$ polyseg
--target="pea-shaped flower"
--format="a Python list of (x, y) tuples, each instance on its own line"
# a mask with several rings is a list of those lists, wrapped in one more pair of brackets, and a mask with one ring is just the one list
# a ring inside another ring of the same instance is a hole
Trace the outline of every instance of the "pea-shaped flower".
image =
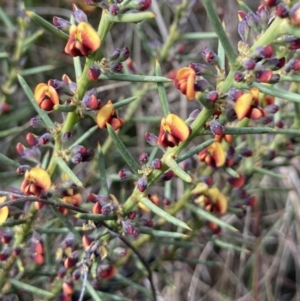
[(107, 104), (102, 107), (98, 112), (96, 117), (96, 121), (98, 125), (101, 129), (105, 128), (107, 123), (111, 125), (114, 130), (116, 130), (123, 126), (123, 119), (119, 117), (118, 116), (116, 111), (111, 101), (108, 101)]
[(179, 143), (187, 140), (191, 132), (191, 130), (181, 118), (174, 114), (169, 114), (165, 117), (167, 118), (162, 118), (160, 128), (157, 144), (163, 147), (173, 147), (178, 145)]
[(48, 191), (51, 186), (51, 180), (49, 175), (46, 171), (41, 168), (37, 167), (27, 170), (25, 174), (24, 179), (21, 185), (21, 191), (26, 195), (34, 195), (40, 198), (42, 191), (44, 192)]
[(79, 56), (86, 56), (95, 51), (100, 47), (101, 43), (100, 39), (97, 33), (91, 25), (85, 22), (81, 22), (77, 25), (71, 25), (69, 31), (70, 36), (66, 46), (65, 47), (65, 52), (70, 55), (74, 57)]
[(59, 104), (59, 97), (56, 90), (51, 86), (44, 83), (41, 83), (36, 86), (34, 93), (35, 99), (37, 102), (40, 108), (46, 111), (51, 111), (56, 104)]
[(176, 76), (174, 80), (174, 84), (176, 88), (180, 90), (186, 96), (188, 100), (193, 100), (195, 97), (195, 85), (196, 73), (192, 68), (188, 67), (185, 67), (178, 70)]

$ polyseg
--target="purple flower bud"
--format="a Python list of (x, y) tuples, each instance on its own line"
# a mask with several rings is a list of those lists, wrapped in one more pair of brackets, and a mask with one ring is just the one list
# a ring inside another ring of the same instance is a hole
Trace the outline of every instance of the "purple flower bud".
[(73, 5), (73, 12), (74, 18), (76, 22), (76, 23), (85, 22), (87, 23), (88, 22), (87, 15), (80, 9), (74, 4)]
[(47, 133), (43, 134), (43, 135), (39, 137), (39, 143), (40, 145), (44, 145), (50, 142), (52, 138), (51, 134), (50, 133)]
[(272, 115), (268, 115), (266, 116), (262, 118), (261, 117), (261, 122), (265, 125), (273, 122), (274, 119)]
[(76, 145), (71, 148), (71, 153), (73, 154), (80, 153), (81, 155), (85, 155), (87, 152), (87, 148), (84, 146), (80, 145)]
[(236, 101), (242, 94), (243, 96), (243, 92), (242, 91), (237, 89), (233, 87), (234, 88), (232, 88), (229, 90), (227, 96), (228, 94), (229, 99), (233, 100), (231, 101)]
[(127, 169), (121, 169), (118, 174), (120, 178), (120, 179), (124, 180), (130, 175), (132, 175), (131, 171)]
[(258, 81), (261, 82), (266, 83), (270, 83), (270, 82), (272, 79), (273, 74), (272, 70), (259, 70), (255, 72), (255, 76)]
[(29, 122), (30, 126), (34, 127), (32, 128), (37, 128), (45, 125), (44, 124), (44, 123), (41, 118), (37, 117), (33, 117), (35, 118), (31, 118)]
[(158, 137), (152, 133), (146, 132), (145, 135), (145, 139), (147, 143), (153, 146), (156, 146), (157, 145)]
[(121, 49), (117, 48), (116, 48), (109, 54), (108, 58), (110, 61), (114, 61), (118, 59), (120, 55)]
[(72, 24), (68, 21), (62, 18), (58, 17), (54, 16), (56, 17), (53, 17), (53, 22), (54, 26), (58, 28), (60, 30), (65, 31), (69, 31), (69, 29), (71, 25)]
[(64, 132), (61, 137), (61, 141), (63, 142), (67, 142), (72, 136), (72, 133), (69, 131), (65, 132)]
[(123, 66), (121, 62), (112, 62), (110, 66), (110, 70), (113, 72), (117, 73), (121, 73), (123, 69)]
[(237, 82), (242, 82), (244, 79), (244, 74), (240, 71), (236, 71), (234, 74), (234, 80)]
[(249, 27), (255, 30), (257, 30), (259, 25), (259, 19), (257, 15), (255, 13), (251, 12), (246, 15), (246, 21)]
[(289, 17), (290, 12), (289, 11), (288, 7), (283, 4), (278, 4), (280, 5), (277, 5), (276, 9), (276, 13), (279, 18), (285, 18)]
[(196, 109), (194, 110), (190, 113), (188, 118), (193, 120), (198, 116), (201, 111), (200, 109)]
[(95, 154), (94, 149), (89, 149), (85, 154), (81, 155), (82, 157), (82, 162), (86, 162), (91, 161), (94, 157)]
[(267, 45), (265, 46), (260, 46), (255, 49), (254, 54), (256, 57), (261, 58), (270, 58), (272, 57), (274, 53), (274, 49), (272, 45)]
[(241, 20), (238, 24), (238, 33), (244, 43), (246, 43), (249, 36), (250, 30), (250, 28), (245, 19)]
[(217, 64), (218, 62), (218, 58), (216, 54), (216, 53), (213, 52), (209, 47), (205, 47), (202, 52), (202, 55), (205, 61), (209, 64)]
[(109, 10), (110, 14), (114, 15), (114, 16), (119, 14), (119, 12), (120, 10), (118, 5), (116, 4), (112, 4), (111, 6), (110, 4)]
[(254, 69), (256, 65), (256, 61), (250, 58), (247, 58), (247, 59), (243, 61), (243, 67), (247, 70), (252, 70)]
[(200, 79), (196, 80), (195, 87), (194, 86), (195, 91), (199, 91), (203, 92), (207, 89), (211, 87), (211, 85), (207, 80), (203, 78), (204, 79)]
[(160, 170), (162, 167), (162, 163), (160, 159), (156, 158), (155, 157), (151, 163), (151, 167), (157, 170)]
[(96, 95), (92, 94), (91, 95), (88, 91), (84, 96), (82, 100), (82, 104), (87, 108), (91, 109), (92, 110), (99, 110), (101, 108), (102, 104), (101, 100), (96, 97)]
[(128, 59), (130, 55), (130, 51), (128, 47), (125, 47), (120, 50), (120, 54), (118, 58), (118, 60), (119, 62), (123, 62)]
[(189, 66), (191, 68), (195, 71), (196, 75), (211, 75), (212, 73), (212, 72), (207, 65), (199, 63), (190, 63)]
[(223, 125), (218, 121), (216, 120), (214, 120), (210, 122), (210, 129), (213, 135), (223, 135), (224, 129)]
[(41, 153), (38, 147), (34, 147), (32, 148), (28, 148), (24, 149), (22, 156), (22, 158), (26, 159), (27, 160), (35, 162), (39, 162), (41, 154)]
[(74, 164), (78, 164), (82, 162), (82, 155), (79, 153), (74, 154), (71, 158), (71, 160)]
[(210, 102), (214, 102), (218, 100), (219, 96), (218, 92), (216, 91), (211, 91), (207, 94), (207, 98)]
[(163, 174), (161, 179), (163, 180), (161, 181), (168, 181), (172, 179), (174, 175), (174, 172), (171, 170), (169, 170)]
[(270, 18), (270, 14), (267, 8), (263, 5), (261, 5), (256, 12), (259, 20), (259, 22), (262, 28), (265, 29), (267, 28), (269, 19)]
[(252, 152), (248, 147), (244, 147), (239, 149), (239, 154), (243, 156), (244, 157), (251, 157), (253, 153)]
[(31, 166), (27, 165), (21, 165), (17, 168), (16, 172), (20, 175), (24, 174), (26, 171), (26, 170), (30, 170), (31, 168)]
[(138, 230), (128, 221), (122, 221), (122, 226), (125, 233), (131, 235), (135, 237), (137, 237), (139, 234)]
[(139, 178), (138, 182), (137, 183), (137, 187), (140, 192), (144, 192), (147, 188), (147, 181), (146, 177), (142, 176), (144, 177)]
[(139, 161), (144, 164), (146, 164), (148, 162), (149, 156), (147, 153), (143, 152), (139, 157)]
[(274, 58), (266, 59), (265, 60), (263, 63), (263, 65), (265, 68), (273, 70), (273, 71), (281, 69), (285, 64), (285, 57), (283, 57), (279, 59), (278, 58)]
[(111, 203), (107, 204), (106, 204), (102, 206), (101, 210), (101, 214), (106, 215), (114, 211), (114, 209), (115, 209)]
[(95, 65), (92, 65), (88, 71), (88, 78), (92, 81), (94, 81), (98, 80), (99, 76), (101, 75), (101, 71), (99, 67), (98, 66), (94, 64)]
[(273, 114), (277, 112), (278, 112), (279, 108), (279, 106), (274, 104), (269, 104), (271, 105), (267, 105), (264, 109), (267, 113)]

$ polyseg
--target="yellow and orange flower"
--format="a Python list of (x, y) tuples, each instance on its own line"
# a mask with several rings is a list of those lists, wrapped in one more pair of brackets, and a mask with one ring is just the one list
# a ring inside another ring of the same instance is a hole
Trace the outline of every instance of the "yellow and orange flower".
[(169, 114), (165, 117), (167, 118), (162, 118), (160, 128), (160, 130), (157, 143), (159, 146), (166, 147), (173, 147), (178, 145), (179, 143), (187, 140), (191, 132), (191, 130), (181, 118), (174, 114)]
[[(0, 226), (5, 222), (9, 214), (9, 210), (7, 206), (0, 208)], [(0, 204), (3, 204), (5, 202), (6, 198), (6, 196), (2, 196), (1, 198), (0, 196)]]
[(102, 107), (98, 112), (96, 117), (96, 121), (98, 125), (101, 129), (105, 128), (107, 123), (111, 125), (114, 130), (116, 130), (123, 126), (123, 122), (124, 123), (122, 118), (118, 117), (117, 113), (111, 101), (109, 100), (107, 104)]
[(195, 197), (195, 202), (205, 208), (207, 211), (215, 213), (223, 214), (227, 213), (228, 203), (226, 196), (216, 187), (211, 188), (207, 185), (204, 183), (199, 183), (192, 191), (192, 195), (196, 196)]
[(258, 89), (254, 87), (248, 92), (242, 95), (237, 99), (235, 104), (235, 108), (234, 108), (237, 115), (238, 120), (241, 120), (246, 117), (256, 120), (266, 116), (266, 114), (264, 110), (258, 106), (259, 102), (259, 91)]
[(21, 185), (21, 191), (26, 195), (33, 195), (39, 197), (41, 196), (42, 191), (46, 192), (50, 189), (51, 185), (51, 180), (49, 175), (46, 171), (41, 168), (37, 167), (36, 167), (29, 170), (27, 170), (25, 174), (24, 179)]
[(34, 97), (40, 108), (46, 111), (51, 111), (56, 104), (59, 104), (59, 97), (56, 90), (51, 86), (44, 83), (41, 83), (36, 86), (34, 93)]
[(175, 87), (181, 91), (184, 95), (186, 95), (188, 100), (193, 100), (195, 97), (195, 84), (196, 74), (194, 70), (192, 68), (188, 67), (183, 67), (185, 68), (182, 68), (177, 71), (175, 79), (173, 80)]
[(86, 56), (95, 51), (100, 47), (101, 43), (100, 39), (97, 33), (91, 25), (85, 22), (81, 22), (77, 25), (71, 25), (69, 31), (70, 36), (66, 46), (65, 47), (65, 52), (70, 55), (74, 57), (79, 56)]
[(228, 144), (232, 143), (233, 139), (233, 135), (229, 134), (224, 134), (226, 135), (214, 135), (215, 140), (218, 142), (222, 142), (223, 138)]
[(214, 142), (209, 146), (198, 153), (198, 156), (199, 160), (204, 162), (208, 165), (212, 167), (221, 167), (225, 164), (226, 160), (226, 155), (223, 148), (221, 143), (217, 141), (215, 142)]

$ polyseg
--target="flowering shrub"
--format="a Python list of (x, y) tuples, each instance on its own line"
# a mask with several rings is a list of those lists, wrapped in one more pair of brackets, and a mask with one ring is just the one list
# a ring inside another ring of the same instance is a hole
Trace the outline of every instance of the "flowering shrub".
[[(203, 0), (201, 4), (214, 32), (186, 32), (181, 25), (196, 6), (194, 1), (169, 1), (165, 4), (149, 0), (130, 0), (98, 1), (86, 0), (74, 5), (70, 19), (54, 16), (51, 23), (26, 7), (20, 10), (15, 25), (1, 8), (0, 18), (7, 28), (7, 37), (14, 35), (16, 41), (11, 41), (12, 55), (3, 47), (0, 58), (3, 64), (0, 136), (5, 138), (1, 152), (0, 231), (0, 300), (160, 300), (160, 289), (170, 283), (170, 276), (176, 271), (176, 263), (169, 267), (168, 262), (179, 262), (181, 269), (186, 263), (195, 273), (186, 289), (175, 288), (180, 300), (204, 297), (204, 289), (198, 288), (195, 279), (214, 287), (216, 276), (209, 265), (219, 270), (230, 288), (218, 287), (213, 300), (225, 298), (262, 300), (263, 273), (268, 275), (258, 263), (263, 247), (267, 250), (273, 245), (265, 239), (275, 239), (277, 256), (281, 255), (278, 229), (280, 225), (294, 238), (298, 227), (274, 223), (268, 232), (259, 224), (266, 206), (276, 215), (285, 208), (288, 219), (294, 219), (299, 208), (281, 204), (288, 189), (282, 187), (286, 176), (280, 173), (282, 166), (292, 166), (298, 155), (300, 116), (299, 98), (300, 42), (300, 2), (265, 0), (254, 12), (240, 0), (237, 9), (239, 43), (235, 48), (211, 0)], [(52, 65), (28, 67), (26, 62), (43, 32), (57, 40), (54, 66), (59, 66), (63, 60), (71, 61), (74, 69), (66, 68), (57, 76)], [(239, 254), (239, 267), (233, 267), (231, 272), (238, 281), (227, 277), (228, 271), (214, 256), (203, 255), (207, 249), (221, 258), (224, 251), (232, 260), (233, 252)], [(147, 71), (134, 54), (136, 36), (142, 42), (142, 61), (147, 61)], [(126, 26), (134, 37), (133, 42), (120, 45), (118, 38)], [(200, 54), (189, 50), (188, 40), (204, 43)], [(285, 287), (265, 290), (280, 299)], [(163, 9), (173, 16), (168, 30), (162, 13)], [(267, 191), (279, 204), (265, 205)], [(252, 213), (255, 218), (252, 236), (248, 234)], [(205, 267), (207, 275), (199, 273), (194, 264)], [(216, 50), (206, 39), (211, 37), (217, 41)], [(292, 238), (293, 245), (288, 251), (293, 255), (298, 247)], [(153, 37), (162, 34), (163, 44), (156, 43)], [(172, 98), (180, 99), (181, 109), (175, 106)], [(41, 80), (49, 71), (56, 75)], [(269, 275), (268, 283), (274, 282), (273, 275)], [(92, 18), (93, 12), (97, 12), (97, 21)], [(253, 274), (253, 282), (249, 274), (249, 268)], [(297, 290), (290, 289), (292, 296)], [(278, 189), (280, 196), (274, 194)]]

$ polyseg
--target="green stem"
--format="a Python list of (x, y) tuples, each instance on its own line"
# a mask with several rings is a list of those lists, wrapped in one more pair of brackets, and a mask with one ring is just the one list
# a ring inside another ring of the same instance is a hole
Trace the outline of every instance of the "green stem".
[(180, 35), (178, 29), (179, 25), (179, 21), (182, 15), (185, 11), (189, 2), (190, 1), (184, 0), (183, 0), (181, 4), (178, 7), (173, 21), (170, 27), (170, 29), (168, 37), (166, 41), (166, 42), (161, 50), (160, 55), (160, 59), (159, 60), (160, 62), (165, 61), (169, 54), (169, 50), (180, 37)]
[(255, 42), (251, 48), (252, 51), (261, 46), (265, 46), (271, 43), (276, 39), (283, 34), (284, 34), (284, 27), (282, 26), (284, 21), (283, 20), (285, 19), (276, 18), (271, 24), (261, 37)]
[[(248, 127), (243, 127), (239, 128), (236, 127), (232, 128), (225, 128), (223, 134), (244, 135), (242, 134), (267, 134), (265, 133), (272, 134), (279, 134), (296, 135), (300, 135), (300, 131), (295, 129), (276, 129), (265, 127), (254, 127), (256, 128)], [(208, 131), (200, 132), (199, 135), (212, 135), (211, 131), (206, 130)]]
[(230, 42), (222, 25), (218, 16), (215, 11), (215, 10), (213, 6), (213, 1), (209, 0), (202, 0), (203, 4), (205, 8), (209, 19), (216, 33), (219, 38), (222, 45), (224, 49), (230, 65), (233, 66), (236, 62), (237, 55), (236, 54)]
[(300, 103), (300, 101), (299, 94), (294, 93), (286, 91), (285, 90), (276, 88), (272, 86), (272, 87), (262, 84), (258, 83), (254, 83), (253, 82), (252, 87), (256, 87), (260, 90), (259, 91), (265, 94), (280, 98), (288, 100), (292, 102)]

